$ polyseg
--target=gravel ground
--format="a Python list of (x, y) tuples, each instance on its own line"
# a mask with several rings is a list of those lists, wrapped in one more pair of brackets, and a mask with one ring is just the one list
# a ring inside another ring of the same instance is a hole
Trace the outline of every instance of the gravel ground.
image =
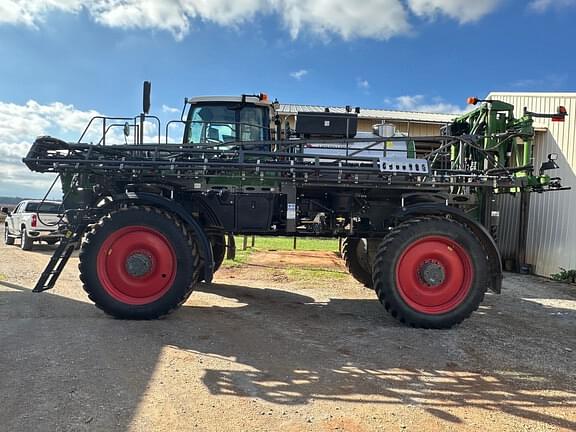
[(78, 279), (74, 257), (51, 293), (31, 294), (31, 288), (54, 248), (40, 245), (36, 251), (25, 252), (14, 246), (0, 246), (0, 395), (0, 431), (73, 431), (94, 430), (113, 431), (188, 430), (211, 431), (377, 431), (496, 430), (523, 431), (576, 430), (576, 288), (534, 277), (506, 275), (502, 296), (488, 295), (481, 309), (459, 327), (444, 332), (405, 328), (386, 315), (373, 294), (343, 274), (333, 279), (295, 280), (255, 255), (247, 266), (224, 269), (217, 276), (215, 284), (199, 286), (185, 306), (164, 320), (145, 322), (122, 321), (109, 318), (86, 301)]

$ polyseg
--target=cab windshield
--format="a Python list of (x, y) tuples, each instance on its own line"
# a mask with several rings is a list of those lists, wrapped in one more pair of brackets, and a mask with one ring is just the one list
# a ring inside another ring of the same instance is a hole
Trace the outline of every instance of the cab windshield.
[(257, 106), (230, 104), (203, 104), (205, 105), (196, 104), (191, 107), (188, 115), (187, 126), (186, 142), (194, 144), (223, 144), (241, 141), (260, 141), (268, 139), (268, 121), (266, 108)]

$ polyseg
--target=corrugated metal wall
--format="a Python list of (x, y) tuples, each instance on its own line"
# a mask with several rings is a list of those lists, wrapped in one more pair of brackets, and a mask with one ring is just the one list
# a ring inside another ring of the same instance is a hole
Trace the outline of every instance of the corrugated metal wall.
[[(440, 130), (443, 125), (441, 124), (425, 123), (421, 123), (414, 121), (409, 122), (403, 121), (388, 120), (385, 122), (395, 125), (398, 131), (404, 133), (409, 133), (410, 136), (435, 136), (440, 134)], [(377, 124), (382, 120), (374, 119), (359, 119), (358, 128), (360, 131), (371, 132), (373, 125)]]
[[(525, 106), (532, 112), (554, 113), (560, 105), (567, 107), (569, 115), (565, 123), (555, 123), (546, 119), (537, 119), (536, 126), (546, 127), (547, 131), (538, 133), (535, 142), (535, 165), (537, 169), (550, 153), (558, 153), (560, 169), (548, 172), (552, 176), (558, 176), (562, 178), (564, 186), (571, 186), (572, 190), (531, 195), (528, 230), (527, 255), (527, 263), (532, 264), (536, 274), (547, 276), (558, 271), (559, 267), (576, 269), (576, 93), (564, 94), (545, 93), (541, 94), (501, 93), (491, 93), (489, 97), (507, 102), (516, 106), (516, 116), (521, 116)], [(499, 236), (503, 255), (507, 257), (513, 254), (518, 235), (519, 197), (499, 196), (497, 200), (501, 213), (501, 227)]]
[(518, 222), (520, 217), (520, 197), (508, 195), (497, 195), (496, 198), (495, 208), (500, 211), (500, 223), (497, 236), (497, 240), (503, 260), (510, 260), (514, 261), (519, 237), (519, 226)]
[[(399, 132), (408, 133), (408, 128), (411, 136), (435, 136), (440, 134), (440, 129), (445, 125), (439, 124), (411, 121), (412, 122), (403, 121), (387, 120), (386, 123), (394, 124)], [(358, 121), (358, 131), (371, 132), (373, 125), (380, 123), (383, 120), (377, 119), (366, 119), (360, 118)], [(295, 126), (294, 116), (290, 115), (287, 119), (293, 129)], [(281, 115), (282, 123), (283, 124), (287, 118)]]

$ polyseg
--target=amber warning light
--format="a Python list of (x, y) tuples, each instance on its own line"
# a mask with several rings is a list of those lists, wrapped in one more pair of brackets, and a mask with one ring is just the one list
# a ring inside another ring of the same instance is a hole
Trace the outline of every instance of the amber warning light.
[(565, 120), (565, 118), (568, 114), (567, 110), (564, 106), (560, 106), (558, 109), (558, 112), (552, 117), (552, 121), (555, 122), (564, 122)]

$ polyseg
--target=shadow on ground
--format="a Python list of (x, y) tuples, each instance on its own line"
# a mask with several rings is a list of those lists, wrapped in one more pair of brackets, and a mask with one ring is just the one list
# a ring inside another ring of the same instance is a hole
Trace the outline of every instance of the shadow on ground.
[[(228, 360), (232, 367), (215, 368), (207, 364), (198, 378), (212, 395), (257, 399), (285, 406), (305, 405), (313, 401), (362, 402), (376, 406), (417, 406), (443, 421), (456, 425), (465, 421), (450, 409), (466, 406), (575, 430), (576, 423), (551, 413), (550, 409), (560, 407), (568, 412), (576, 410), (576, 393), (573, 380), (564, 379), (571, 372), (570, 357), (564, 359), (546, 333), (539, 334), (530, 347), (520, 346), (543, 326), (558, 337), (568, 336), (576, 318), (574, 310), (562, 317), (569, 324), (554, 328), (557, 318), (551, 309), (532, 302), (525, 302), (525, 322), (537, 323), (538, 328), (519, 328), (510, 333), (508, 317), (500, 315), (516, 297), (489, 299), (480, 313), (457, 329), (449, 331), (428, 331), (405, 328), (384, 314), (376, 300), (335, 299), (322, 303), (307, 296), (282, 290), (218, 284), (202, 285), (198, 290), (225, 300), (225, 306), (192, 302), (165, 320), (147, 322), (120, 321), (108, 318), (90, 304), (51, 294), (32, 295), (29, 288), (0, 281), (0, 392), (4, 395), (0, 411), (4, 430), (26, 430), (89, 429), (126, 430), (132, 422), (164, 350), (168, 348), (192, 354), (194, 359), (212, 357)], [(557, 374), (548, 374), (545, 366), (524, 357), (534, 351), (544, 355)]]

